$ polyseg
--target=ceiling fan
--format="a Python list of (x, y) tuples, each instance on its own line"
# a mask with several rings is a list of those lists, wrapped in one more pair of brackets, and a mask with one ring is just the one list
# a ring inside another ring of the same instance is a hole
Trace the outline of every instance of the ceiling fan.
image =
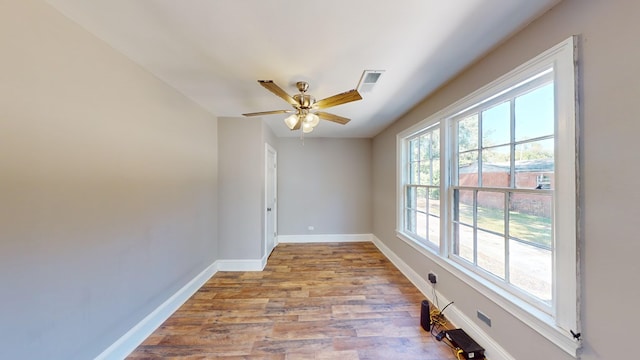
[(257, 116), (275, 114), (291, 113), (291, 115), (285, 119), (285, 123), (290, 130), (297, 130), (301, 128), (305, 134), (312, 131), (321, 119), (330, 121), (344, 125), (350, 121), (350, 119), (333, 114), (316, 110), (324, 109), (362, 99), (361, 95), (354, 89), (317, 101), (313, 96), (306, 94), (309, 86), (308, 82), (300, 81), (295, 84), (300, 93), (291, 96), (271, 80), (258, 80), (259, 84), (287, 102), (295, 109), (293, 110), (279, 110), (249, 113), (241, 114), (245, 116)]

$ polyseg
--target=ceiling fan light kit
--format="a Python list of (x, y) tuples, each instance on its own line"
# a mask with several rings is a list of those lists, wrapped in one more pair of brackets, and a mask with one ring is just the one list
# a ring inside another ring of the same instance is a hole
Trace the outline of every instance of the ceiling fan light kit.
[(285, 119), (284, 121), (287, 126), (290, 130), (293, 130), (295, 126), (298, 122), (298, 115), (294, 114), (286, 118)]
[(304, 121), (310, 125), (312, 127), (314, 127), (318, 125), (319, 123), (319, 116), (315, 114), (311, 113), (310, 113), (305, 116), (305, 120)]
[(331, 107), (363, 99), (358, 91), (354, 89), (317, 101), (313, 96), (306, 94), (309, 84), (302, 81), (295, 83), (300, 94), (290, 95), (271, 80), (258, 80), (259, 84), (287, 102), (295, 109), (293, 110), (277, 110), (242, 114), (245, 116), (257, 116), (275, 114), (293, 113), (284, 119), (286, 125), (291, 131), (302, 129), (303, 133), (310, 133), (319, 124), (319, 120), (322, 119), (344, 125), (351, 120), (334, 114), (318, 111), (317, 110)]
[(293, 114), (283, 120), (290, 130), (296, 130), (301, 126), (295, 127), (299, 124), (301, 124), (304, 133), (310, 133), (318, 125), (320, 120), (319, 116), (313, 113), (303, 113), (299, 114)]
[(310, 123), (304, 122), (303, 121), (302, 128), (303, 133), (309, 133), (313, 131), (314, 127), (309, 124)]

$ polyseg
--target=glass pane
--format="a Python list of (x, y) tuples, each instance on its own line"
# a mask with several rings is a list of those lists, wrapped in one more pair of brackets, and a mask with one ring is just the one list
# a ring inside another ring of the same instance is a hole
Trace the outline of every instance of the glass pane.
[(482, 156), (483, 162), (484, 162), (496, 165), (497, 164), (503, 166), (509, 166), (511, 156), (510, 152), (511, 148), (511, 145), (505, 145), (501, 146), (493, 147), (483, 149)]
[(458, 164), (458, 185), (463, 186), (478, 186), (478, 151), (472, 151), (460, 154), (459, 153)]
[(505, 228), (505, 193), (493, 192), (479, 191), (477, 197), (477, 226), (480, 228), (501, 234), (504, 234)]
[(516, 179), (516, 188), (538, 189), (553, 189), (554, 157), (554, 139), (546, 139), (548, 140), (529, 142), (517, 145), (515, 149), (515, 153), (516, 159), (515, 163)]
[(430, 137), (430, 133), (426, 133), (428, 134), (421, 135), (419, 138), (420, 142), (419, 147), (420, 157), (419, 157), (421, 161), (424, 161), (429, 159)]
[(458, 152), (462, 152), (466, 150), (472, 150), (478, 148), (478, 114), (473, 115), (459, 121), (458, 124)]
[(439, 217), (431, 216), (432, 215), (428, 216), (429, 226), (429, 238), (428, 238), (431, 243), (437, 246), (439, 246), (440, 238), (440, 221)]
[(417, 201), (416, 200), (417, 205), (416, 209), (421, 212), (422, 212), (426, 213), (427, 209), (427, 189), (422, 187), (416, 189)]
[(456, 223), (454, 226), (455, 239), (454, 246), (454, 253), (467, 260), (473, 263), (474, 261), (473, 252), (474, 254), (473, 230), (471, 227)]
[(440, 183), (440, 160), (437, 158), (432, 160), (432, 175), (433, 173), (432, 182), (431, 186), (432, 185), (438, 186)]
[(474, 191), (470, 190), (457, 190), (457, 188), (454, 192), (454, 220), (463, 223), (470, 225), (473, 225), (474, 197)]
[(431, 165), (429, 160), (425, 160), (425, 161), (420, 163), (419, 171), (420, 170), (419, 184), (424, 185), (429, 185), (431, 182), (430, 171), (430, 167)]
[(510, 240), (509, 245), (509, 260), (510, 282), (521, 289), (539, 298), (544, 301), (550, 302), (552, 297), (552, 251), (534, 246), (514, 240)]
[(424, 239), (427, 239), (427, 215), (423, 213), (417, 213), (416, 216), (416, 229), (415, 233), (420, 237)]
[(477, 260), (478, 266), (491, 273), (499, 277), (504, 279), (505, 275), (505, 251), (504, 236), (495, 235), (478, 229), (477, 236)]
[(511, 143), (510, 129), (510, 102), (505, 102), (482, 112), (482, 146), (485, 147)]
[(551, 249), (553, 245), (552, 236), (552, 194), (511, 193), (510, 197), (509, 214), (509, 236), (534, 245), (548, 249)]
[(409, 141), (409, 161), (412, 162), (418, 161), (420, 159), (419, 142), (420, 142), (419, 138), (416, 138)]
[[(554, 156), (554, 139), (547, 139), (547, 140), (527, 142), (516, 145), (515, 152), (515, 158), (516, 162), (524, 161), (529, 160), (553, 160)], [(553, 164), (553, 161), (550, 162)]]
[(435, 215), (436, 216), (440, 216), (440, 189), (436, 188), (433, 188), (429, 189), (429, 214)]
[(431, 145), (430, 150), (431, 148), (431, 152), (430, 154), (432, 159), (440, 158), (440, 147), (439, 134), (438, 130), (436, 130), (430, 134), (432, 135)]
[(430, 151), (432, 164), (431, 165), (431, 172), (433, 176), (431, 185), (439, 185), (440, 181), (440, 151), (439, 132), (435, 131), (432, 134), (432, 139)]
[(458, 218), (460, 222), (470, 225), (474, 225), (474, 206), (475, 202), (474, 197), (474, 192), (470, 190), (460, 190), (460, 196), (458, 206), (459, 211), (458, 214), (459, 214)]
[(406, 202), (406, 207), (412, 209), (416, 209), (417, 207), (417, 199), (416, 188), (414, 187), (407, 187)]
[(410, 163), (410, 171), (409, 182), (412, 184), (419, 184), (420, 182), (420, 162), (412, 162), (414, 163)]
[(510, 187), (510, 152), (511, 146), (507, 145), (493, 148), (484, 149), (482, 153), (483, 160), (482, 165), (482, 186), (489, 187)]
[(416, 232), (416, 212), (412, 210), (408, 209), (406, 212), (405, 226), (405, 230), (414, 233)]
[(553, 82), (520, 96), (515, 99), (515, 140), (520, 141), (550, 135), (554, 135), (554, 89)]

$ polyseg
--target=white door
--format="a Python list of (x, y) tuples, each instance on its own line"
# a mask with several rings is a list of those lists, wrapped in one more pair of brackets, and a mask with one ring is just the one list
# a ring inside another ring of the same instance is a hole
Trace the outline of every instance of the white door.
[(265, 173), (265, 206), (265, 254), (268, 257), (276, 245), (277, 227), (277, 152), (268, 144), (265, 145), (265, 154), (266, 158), (265, 165), (266, 166)]

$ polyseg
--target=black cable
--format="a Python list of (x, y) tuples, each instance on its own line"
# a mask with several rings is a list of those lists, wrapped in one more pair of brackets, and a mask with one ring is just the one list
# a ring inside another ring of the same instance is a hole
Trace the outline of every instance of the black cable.
[(440, 314), (443, 314), (447, 307), (454, 303), (452, 300), (451, 302), (446, 305), (440, 312)]

